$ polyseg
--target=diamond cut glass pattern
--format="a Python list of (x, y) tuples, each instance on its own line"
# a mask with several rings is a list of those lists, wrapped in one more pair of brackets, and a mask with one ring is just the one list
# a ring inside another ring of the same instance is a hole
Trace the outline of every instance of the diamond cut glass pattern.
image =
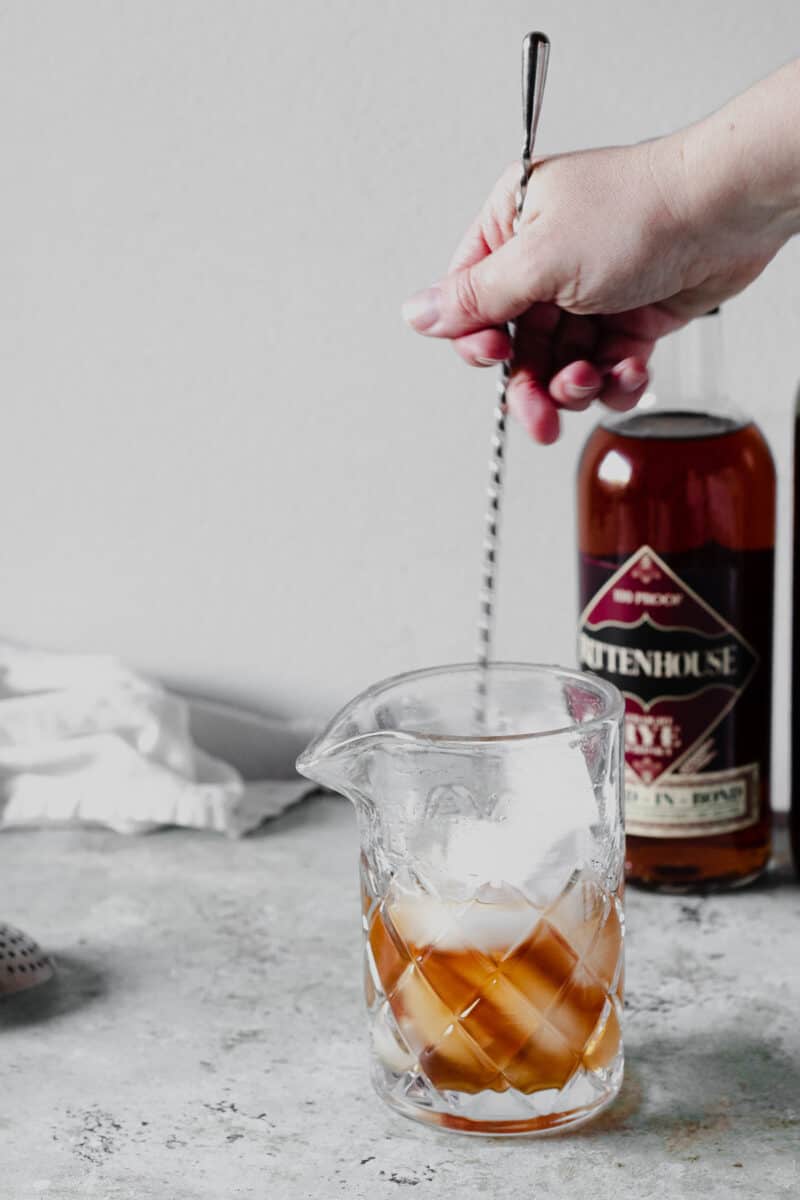
[[(392, 1067), (396, 1065), (398, 1044), (446, 1108), (452, 1101), (447, 1093), (504, 1092), (512, 1088), (525, 1095), (565, 1088), (579, 1071), (584, 1074), (608, 1071), (621, 1052), (620, 1018), (623, 927), (619, 898), (609, 896), (596, 881), (578, 873), (548, 908), (542, 912), (518, 894), (511, 903), (506, 892), (494, 916), (517, 932), (524, 918), (528, 930), (514, 946), (486, 945), (486, 922), (474, 919), (486, 900), (451, 906), (435, 896), (392, 892), (373, 907), (365, 948), (375, 992), (385, 999), (374, 1018), (379, 1025), (391, 1018), (391, 1038), (378, 1033), (373, 1043), (392, 1046)], [(403, 932), (421, 926), (430, 919), (432, 939), (421, 945)]]
[(475, 667), (444, 668), (394, 679), (366, 693), (345, 710), (300, 761), (300, 769), (352, 797), (359, 815), (365, 993), (370, 1030), (373, 1081), (380, 1096), (402, 1114), (458, 1131), (501, 1134), (542, 1132), (579, 1123), (602, 1109), (617, 1093), (622, 1079), (623, 881), (624, 844), (620, 778), (622, 698), (609, 683), (576, 673), (511, 664), (491, 666), (485, 728), (474, 728)]

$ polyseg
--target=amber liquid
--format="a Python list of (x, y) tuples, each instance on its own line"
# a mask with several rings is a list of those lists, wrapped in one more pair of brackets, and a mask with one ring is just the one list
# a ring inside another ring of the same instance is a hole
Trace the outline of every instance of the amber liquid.
[(563, 1088), (579, 1069), (601, 1073), (613, 1063), (621, 1048), (619, 1017), (622, 1004), (622, 927), (620, 903), (591, 882), (562, 896), (544, 914), (523, 900), (511, 907), (474, 903), (456, 921), (453, 907), (427, 896), (420, 900), (390, 898), (375, 909), (366, 934), (376, 987), (368, 970), (367, 1001), (374, 1009), (376, 990), (390, 1009), (400, 1057), (395, 1069), (418, 1067), (435, 1088), (465, 1093), (519, 1091), (523, 1093)]
[(599, 427), (588, 439), (580, 462), (578, 480), (578, 536), (580, 553), (617, 565), (643, 545), (649, 545), (679, 570), (682, 564), (696, 569), (747, 565), (747, 579), (757, 581), (735, 597), (725, 597), (725, 618), (762, 651), (758, 678), (746, 689), (728, 720), (739, 762), (759, 762), (761, 802), (757, 823), (727, 834), (670, 838), (628, 836), (626, 866), (629, 878), (646, 885), (670, 889), (733, 885), (751, 880), (763, 870), (770, 856), (769, 772), (772, 600), (772, 554), (775, 536), (775, 471), (768, 447), (757, 426), (697, 412), (635, 413), (612, 427)]

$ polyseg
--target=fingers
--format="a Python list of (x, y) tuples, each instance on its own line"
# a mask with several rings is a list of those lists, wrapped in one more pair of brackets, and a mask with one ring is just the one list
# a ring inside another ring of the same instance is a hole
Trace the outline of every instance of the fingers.
[(484, 367), (497, 366), (511, 355), (511, 339), (505, 329), (488, 329), (455, 340), (452, 345), (461, 358), (471, 366)]
[(615, 365), (606, 375), (599, 399), (614, 411), (625, 412), (635, 407), (645, 390), (649, 381), (649, 375), (646, 363), (640, 357), (630, 357)]
[[(647, 358), (652, 346), (643, 338), (617, 332), (610, 338), (601, 322), (564, 313), (555, 306), (539, 304), (519, 319), (514, 350), (515, 367), (508, 393), (509, 409), (535, 440), (547, 443), (557, 438), (560, 424), (558, 409), (581, 411), (598, 399), (615, 411), (627, 411), (636, 405), (648, 383)], [(611, 349), (619, 352), (629, 343), (643, 348), (643, 353), (628, 355), (610, 365), (601, 364), (598, 359)]]
[(550, 288), (544, 256), (547, 251), (541, 250), (542, 264), (535, 262), (540, 253), (536, 239), (528, 228), (478, 262), (451, 273), (438, 284), (411, 297), (402, 308), (404, 319), (419, 333), (440, 338), (456, 338), (503, 323), (520, 315), (534, 302), (548, 300)]
[(606, 316), (600, 319), (598, 341), (593, 359), (607, 370), (617, 367), (622, 368), (626, 359), (635, 359), (646, 368), (657, 340), (678, 328), (684, 323), (657, 305)]
[[(560, 428), (559, 410), (582, 411), (597, 399), (613, 411), (626, 412), (637, 405), (649, 382), (648, 362), (656, 339), (662, 335), (664, 323), (679, 324), (674, 317), (643, 310), (609, 316), (580, 316), (567, 313), (554, 303), (523, 300), (519, 313), (509, 312), (508, 316), (516, 316), (516, 333), (513, 348), (506, 327), (496, 319), (514, 294), (514, 273), (503, 267), (504, 296), (495, 292), (491, 266), (502, 254), (516, 247), (519, 238), (470, 267), (466, 267), (434, 289), (422, 294), (434, 312), (427, 326), (433, 336), (448, 336), (444, 330), (454, 328), (464, 330), (452, 339), (456, 351), (464, 361), (474, 366), (495, 366), (513, 354), (514, 366), (507, 398), (509, 410), (534, 440), (547, 444), (557, 439)], [(470, 276), (470, 285), (457, 282)], [(463, 314), (474, 314), (468, 321)]]
[(649, 377), (646, 368), (635, 360), (627, 360), (611, 370), (604, 379), (590, 363), (583, 361), (572, 363), (555, 377), (548, 387), (534, 369), (526, 366), (517, 370), (509, 386), (508, 397), (509, 410), (533, 439), (544, 445), (556, 441), (560, 432), (559, 407), (573, 411), (583, 411), (597, 398), (613, 411), (626, 412), (635, 407), (646, 389)]
[(638, 358), (632, 357), (614, 365), (610, 370), (602, 372), (594, 365), (586, 361), (573, 362), (550, 380), (549, 391), (552, 398), (563, 407), (575, 411), (582, 411), (598, 399), (615, 411), (625, 412), (635, 407), (648, 385), (649, 375), (646, 365)]
[(496, 183), (479, 214), (471, 224), (454, 253), (448, 268), (448, 274), (474, 264), (495, 250), (512, 236), (516, 207), (516, 189), (519, 179), (520, 168), (518, 162), (510, 165)]
[(578, 411), (586, 408), (599, 394), (603, 385), (602, 374), (594, 361), (598, 332), (595, 322), (591, 318), (579, 317), (562, 312), (554, 335), (553, 358), (554, 373), (549, 385), (550, 395), (563, 407)]
[(581, 411), (587, 408), (601, 393), (603, 386), (603, 377), (593, 364), (583, 359), (570, 364), (552, 378), (549, 385), (549, 393), (556, 402), (565, 408), (574, 411)]
[[(448, 268), (448, 274), (472, 267), (489, 255), (512, 235), (515, 210), (515, 186), (519, 172), (518, 164), (512, 164), (499, 179), (480, 213), (469, 227), (455, 250)], [(461, 358), (470, 365), (480, 367), (497, 366), (511, 354), (511, 341), (503, 326), (452, 339), (454, 348)]]
[(468, 229), (458, 246), (448, 266), (448, 274), (472, 266), (492, 252), (485, 237), (481, 221), (479, 217)]
[(532, 307), (518, 322), (514, 366), (507, 393), (507, 401), (510, 412), (532, 438), (542, 444), (550, 444), (559, 438), (560, 420), (557, 406), (547, 389), (552, 367), (553, 338), (560, 319), (559, 310), (552, 305), (540, 304)]
[(507, 398), (509, 411), (535, 441), (547, 445), (556, 441), (560, 432), (560, 419), (557, 407), (546, 388), (542, 386), (530, 370), (524, 368), (518, 371), (509, 387)]

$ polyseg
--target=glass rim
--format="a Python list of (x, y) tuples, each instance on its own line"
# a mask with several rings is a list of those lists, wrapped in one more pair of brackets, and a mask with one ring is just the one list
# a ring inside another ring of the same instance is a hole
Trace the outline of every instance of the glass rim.
[[(602, 697), (605, 706), (602, 712), (581, 723), (559, 725), (548, 729), (498, 734), (438, 734), (412, 730), (379, 730), (382, 735), (428, 743), (466, 745), (498, 744), (550, 738), (566, 734), (584, 733), (622, 719), (625, 711), (625, 700), (617, 687), (599, 676), (574, 668), (567, 668), (553, 664), (529, 663), (512, 660), (494, 660), (485, 668), (474, 662), (447, 664), (402, 672), (379, 681), (364, 690), (348, 704), (347, 708), (353, 707), (363, 701), (373, 699), (401, 684), (430, 677), (472, 673), (477, 674), (485, 669), (490, 675), (499, 672), (526, 674), (551, 679), (558, 678), (588, 687)], [(369, 733), (355, 736), (371, 737)]]

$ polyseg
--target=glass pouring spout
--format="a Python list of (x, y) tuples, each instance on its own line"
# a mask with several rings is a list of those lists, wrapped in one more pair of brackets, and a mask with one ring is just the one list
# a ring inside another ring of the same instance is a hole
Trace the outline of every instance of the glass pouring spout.
[(358, 805), (380, 803), (381, 808), (401, 795), (419, 800), (444, 786), (451, 792), (451, 807), (460, 793), (468, 809), (467, 791), (497, 792), (500, 782), (511, 787), (530, 762), (540, 762), (545, 749), (541, 742), (590, 736), (620, 717), (621, 701), (615, 688), (575, 673), (516, 663), (494, 663), (488, 668), (485, 712), (477, 718), (474, 701), (479, 668), (472, 663), (421, 670), (388, 678), (366, 690), (340, 710), (297, 760), (297, 772), (327, 788), (343, 794)]
[(432, 724), (433, 706), (423, 713), (414, 689), (414, 681), (429, 672), (419, 672), (409, 675), (399, 675), (373, 685), (345, 705), (331, 720), (325, 729), (312, 740), (297, 760), (296, 768), (299, 773), (327, 789), (344, 795), (358, 805), (375, 801), (376, 776), (385, 776), (384, 766), (403, 773), (402, 764), (409, 752), (431, 743), (427, 731)]
[(375, 786), (385, 789), (390, 778), (393, 783), (430, 769), (434, 752), (447, 746), (465, 753), (470, 742), (486, 730), (477, 729), (473, 712), (475, 664), (452, 667), (433, 668), (395, 676), (373, 685), (343, 707), (297, 759), (297, 772), (327, 788), (345, 795), (357, 804), (376, 800)]
[(371, 768), (377, 756), (402, 735), (390, 730), (368, 729), (360, 727), (356, 711), (357, 701), (345, 707), (316, 738), (312, 740), (296, 761), (296, 768), (299, 773), (328, 790), (343, 794), (357, 805), (372, 802)]

